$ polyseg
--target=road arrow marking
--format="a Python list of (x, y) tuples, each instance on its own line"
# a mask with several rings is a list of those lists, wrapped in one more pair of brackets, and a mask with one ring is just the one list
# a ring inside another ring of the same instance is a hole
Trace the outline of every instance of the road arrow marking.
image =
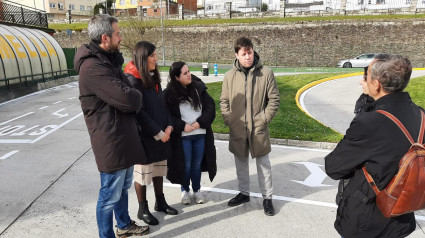
[(58, 118), (67, 117), (68, 115), (68, 113), (62, 114), (60, 114), (60, 112), (65, 110), (65, 108), (63, 108), (57, 111), (52, 113), (52, 115), (58, 116)]
[(311, 187), (319, 187), (332, 186), (334, 185), (330, 185), (322, 184), (323, 180), (327, 177), (326, 173), (319, 167), (323, 167), (323, 165), (318, 164), (310, 162), (294, 162), (296, 163), (305, 165), (310, 172), (311, 173), (304, 181), (300, 181), (292, 180), (292, 181)]

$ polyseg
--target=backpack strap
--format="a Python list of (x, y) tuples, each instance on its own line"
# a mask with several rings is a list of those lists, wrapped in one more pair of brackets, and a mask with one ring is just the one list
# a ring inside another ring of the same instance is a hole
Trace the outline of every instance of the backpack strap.
[[(402, 131), (410, 142), (412, 144), (414, 144), (415, 143), (412, 137), (405, 127), (395, 116), (388, 112), (383, 110), (376, 110), (376, 112), (380, 113), (386, 116), (390, 119), (395, 123), (397, 124), (397, 125)], [(423, 131), (422, 129), (421, 131)]]
[[(382, 114), (386, 116), (392, 120), (393, 122), (397, 124), (399, 128), (400, 128), (411, 143), (411, 144), (415, 144), (413, 139), (410, 134), (401, 122), (394, 116), (390, 113), (383, 110), (377, 110), (377, 112)], [(362, 169), (365, 176), (369, 184), (374, 191), (377, 196), (380, 192), (380, 191), (377, 187), (372, 177), (367, 171), (365, 166), (363, 166)], [(418, 138), (418, 142), (416, 143), (422, 144), (425, 131), (425, 114), (421, 109), (421, 125)]]
[(424, 138), (425, 128), (425, 115), (424, 111), (421, 110), (421, 113), (422, 117), (420, 130), (418, 138), (418, 142), (416, 143), (422, 144), (424, 143), (423, 138)]
[(362, 169), (365, 176), (369, 184), (374, 191), (377, 196), (380, 192), (380, 191), (376, 185), (372, 177), (367, 171), (365, 166), (364, 165)]

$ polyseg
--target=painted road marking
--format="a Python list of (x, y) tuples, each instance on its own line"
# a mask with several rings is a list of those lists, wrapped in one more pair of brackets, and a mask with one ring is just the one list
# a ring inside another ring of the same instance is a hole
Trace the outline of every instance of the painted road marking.
[(53, 104), (57, 104), (63, 102), (61, 101), (56, 101), (58, 102), (54, 102)]
[(60, 128), (64, 126), (72, 121), (77, 118), (83, 115), (82, 111), (81, 113), (80, 113), (73, 117), (69, 119), (63, 123), (51, 130), (46, 133), (35, 139), (28, 143), (34, 143), (40, 140), (50, 134), (54, 132)]
[(15, 150), (13, 151), (12, 151), (6, 154), (1, 157), (0, 156), (0, 160), (3, 160), (13, 155), (13, 154), (17, 154), (15, 153), (19, 152), (19, 150)]
[(35, 112), (31, 112), (27, 113), (18, 117), (14, 118), (2, 123), (0, 123), (0, 125), (2, 125), (10, 122), (21, 118), (34, 113)]
[(40, 109), (41, 110), (47, 108), (49, 106), (45, 106), (38, 109)]
[(310, 172), (311, 173), (304, 181), (300, 181), (292, 180), (292, 181), (311, 187), (317, 187), (334, 186), (332, 185), (322, 184), (323, 181), (328, 177), (326, 174), (320, 167), (323, 167), (323, 165), (318, 164), (310, 162), (295, 162), (293, 163), (301, 164), (305, 165)]
[(54, 115), (59, 117), (57, 118), (67, 117), (68, 115), (68, 113), (61, 114), (60, 112), (61, 112), (65, 110), (65, 108), (63, 108), (59, 110), (50, 114)]
[[(283, 196), (273, 195), (273, 199), (275, 200), (291, 202), (304, 204), (311, 205), (320, 206), (324, 207), (337, 208), (337, 205), (334, 203), (330, 203), (311, 200), (288, 197)], [(233, 190), (216, 188), (206, 187), (202, 187), (201, 191), (208, 191), (220, 193), (236, 195), (241, 191)], [(172, 187), (179, 188), (182, 186), (178, 184), (164, 183), (163, 185), (168, 187)], [(262, 198), (262, 194), (258, 193), (254, 193), (250, 192), (250, 197), (253, 197)], [(415, 215), (416, 219), (419, 220), (425, 221), (425, 216), (423, 216)]]

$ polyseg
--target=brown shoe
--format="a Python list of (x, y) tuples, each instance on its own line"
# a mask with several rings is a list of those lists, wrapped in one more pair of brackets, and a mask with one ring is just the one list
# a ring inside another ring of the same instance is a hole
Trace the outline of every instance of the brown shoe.
[(131, 220), (130, 225), (127, 229), (123, 229), (117, 228), (116, 232), (116, 236), (120, 238), (123, 238), (133, 236), (141, 236), (145, 235), (149, 233), (149, 226), (139, 226), (135, 221)]

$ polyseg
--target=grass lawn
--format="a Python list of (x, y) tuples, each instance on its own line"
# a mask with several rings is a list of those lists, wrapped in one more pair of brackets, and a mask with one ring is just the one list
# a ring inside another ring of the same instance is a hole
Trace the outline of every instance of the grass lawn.
[[(338, 142), (342, 137), (342, 135), (325, 126), (308, 116), (297, 107), (295, 100), (295, 96), (298, 89), (311, 82), (337, 75), (337, 74), (308, 74), (302, 75), (281, 76), (276, 78), (281, 96), (281, 105), (279, 110), (269, 127), (270, 127), (271, 138), (279, 138), (301, 140), (311, 141)], [(213, 131), (217, 133), (228, 133), (228, 127), (225, 126), (221, 115), (219, 104), (219, 100), (222, 82), (208, 84), (208, 92), (215, 99), (217, 116), (213, 124)]]
[(415, 103), (423, 108), (425, 108), (425, 77), (417, 77), (419, 78), (415, 78), (411, 79), (409, 83), (407, 88), (405, 90), (407, 93), (408, 91), (410, 95), (414, 103)]
[[(334, 131), (308, 116), (297, 107), (295, 100), (295, 95), (298, 90), (305, 85), (311, 82), (337, 75), (341, 73), (335, 73), (331, 74), (312, 74), (284, 76), (276, 77), (281, 97), (281, 107), (270, 125), (271, 138), (279, 138), (301, 140), (311, 141), (338, 142), (343, 136), (339, 133)], [(228, 127), (225, 126), (220, 112), (219, 101), (222, 82), (208, 84), (208, 93), (214, 98), (216, 105), (216, 111), (217, 115), (213, 125), (213, 131), (217, 133), (229, 133)], [(421, 107), (425, 108), (425, 77), (421, 77), (412, 79), (405, 91), (409, 92), (413, 101)]]

